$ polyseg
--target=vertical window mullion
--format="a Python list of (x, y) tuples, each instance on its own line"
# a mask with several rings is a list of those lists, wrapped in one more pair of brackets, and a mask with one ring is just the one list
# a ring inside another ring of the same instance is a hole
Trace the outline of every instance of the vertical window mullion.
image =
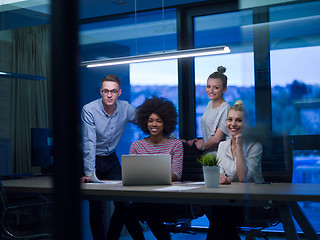
[(270, 51), (269, 28), (269, 13), (267, 7), (253, 8), (253, 22), (254, 26), (253, 31), (254, 58), (255, 85), (255, 95), (256, 117), (256, 125), (263, 125), (268, 126), (269, 129), (272, 130), (272, 122), (271, 99), (271, 88), (270, 65)]
[[(185, 139), (191, 139), (195, 137), (195, 104), (194, 69), (194, 58), (189, 58), (187, 59), (178, 59), (178, 77), (179, 111), (179, 134), (180, 138)], [(177, 46), (178, 50), (194, 48), (193, 27), (193, 17), (188, 14), (186, 10), (182, 9), (177, 9)]]
[(253, 22), (254, 26), (253, 31), (253, 38), (254, 60), (255, 87), (255, 95), (256, 117), (256, 125), (263, 125), (268, 126), (269, 129), (272, 130), (272, 122), (271, 99), (270, 64), (270, 50), (269, 27), (269, 12), (267, 7), (262, 7), (258, 8), (253, 8)]

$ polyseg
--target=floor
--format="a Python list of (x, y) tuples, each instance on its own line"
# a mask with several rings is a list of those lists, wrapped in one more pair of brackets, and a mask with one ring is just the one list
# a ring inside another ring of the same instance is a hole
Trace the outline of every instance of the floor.
[[(206, 230), (203, 228), (199, 228), (199, 230), (198, 231), (194, 231), (195, 234), (179, 233), (173, 233), (171, 234), (172, 240), (205, 240), (206, 238)], [(145, 230), (144, 235), (146, 240), (156, 240), (156, 238), (155, 238), (150, 230)], [(271, 240), (284, 240), (285, 238), (281, 236), (281, 234), (278, 236), (270, 235), (269, 233), (268, 239)], [(132, 238), (124, 231), (122, 235), (124, 235), (119, 239), (122, 240), (132, 240)], [(247, 237), (243, 234), (240, 234), (241, 240), (245, 240), (246, 238)], [(263, 238), (258, 238), (257, 236), (256, 240), (265, 239)], [(144, 225), (143, 228), (145, 229)]]
[[(206, 240), (206, 232), (205, 228), (209, 225), (208, 221), (206, 217), (202, 217), (192, 221), (194, 222), (192, 225), (197, 227), (202, 230), (196, 231), (196, 235), (181, 233), (171, 234), (173, 240)], [(312, 219), (313, 226), (318, 230), (320, 229), (320, 225), (319, 210), (320, 204), (317, 204), (316, 207), (308, 206), (308, 208), (304, 208), (305, 213), (308, 215), (309, 219)], [(284, 237), (282, 225), (279, 224), (276, 226), (268, 229), (274, 233), (267, 234), (269, 240), (282, 240), (287, 239)], [(151, 231), (145, 230), (145, 240), (156, 240)], [(119, 239), (123, 240), (129, 240), (133, 239), (124, 232), (124, 236)], [(245, 240), (246, 236), (244, 234), (240, 234), (241, 240)], [(265, 238), (260, 237), (255, 240), (260, 240)], [(296, 225), (298, 232), (301, 229)], [(301, 240), (306, 238), (300, 237)], [(144, 229), (148, 229), (146, 226)]]
[[(303, 202), (301, 205), (305, 213), (310, 220), (315, 229), (319, 231), (320, 229), (320, 203)], [(194, 235), (181, 233), (176, 234), (172, 234), (172, 240), (206, 240), (206, 233), (203, 229), (202, 231), (198, 232)], [(83, 229), (83, 240), (92, 240), (92, 237), (89, 225), (89, 217), (87, 216), (83, 218), (83, 226), (89, 226)], [(208, 226), (208, 221), (206, 217), (203, 217), (193, 221), (193, 226), (198, 226), (196, 227), (204, 228)], [(273, 234), (267, 238), (270, 240), (281, 240), (285, 239), (282, 235), (276, 234), (278, 235)], [(149, 231), (145, 231), (145, 240), (156, 240), (152, 233)], [(277, 232), (282, 231), (281, 224), (277, 226), (270, 229), (272, 231)], [(87, 201), (83, 201), (83, 207), (85, 211), (83, 212), (88, 212), (88, 207)], [(124, 240), (130, 240), (132, 239), (129, 235), (124, 235), (119, 239)], [(241, 240), (245, 240), (245, 236), (241, 234)], [(264, 238), (256, 238), (258, 240), (260, 240)], [(298, 232), (300, 230), (297, 226)], [(302, 239), (304, 238), (299, 238)]]
[[(172, 234), (172, 240), (205, 240), (206, 238), (206, 233), (204, 232), (199, 232), (194, 235), (190, 234), (180, 233)], [(148, 232), (145, 232), (145, 239), (148, 240), (156, 240), (156, 239), (149, 230)], [(268, 237), (269, 240), (282, 240), (286, 238), (276, 237)], [(129, 236), (123, 236), (119, 239), (122, 240), (130, 240), (133, 239)], [(245, 240), (245, 236), (243, 235), (241, 235), (241, 240)], [(258, 240), (262, 239), (264, 238), (255, 238)]]

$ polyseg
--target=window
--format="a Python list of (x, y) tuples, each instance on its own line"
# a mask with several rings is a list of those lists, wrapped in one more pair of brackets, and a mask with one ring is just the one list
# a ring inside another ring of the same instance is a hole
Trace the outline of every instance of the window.
[[(147, 54), (165, 51), (177, 50), (176, 17), (176, 13), (175, 9), (167, 9), (163, 11), (152, 11), (140, 13), (136, 15), (131, 14), (119, 17), (117, 16), (95, 22), (84, 23), (80, 27), (80, 57), (82, 61)], [(122, 92), (121, 99), (131, 102), (134, 106), (138, 106), (143, 102), (146, 97), (157, 96), (165, 97), (173, 101), (178, 109), (178, 101), (177, 60), (172, 60), (168, 61), (162, 61), (95, 68), (81, 68), (81, 106), (100, 97), (99, 91), (101, 79), (106, 75), (111, 73), (120, 77)], [(118, 156), (128, 153), (131, 143), (136, 140), (143, 138), (143, 133), (134, 124), (129, 124), (126, 129), (117, 150)], [(178, 137), (178, 127), (174, 135)]]
[(320, 151), (318, 150), (296, 150), (294, 151), (293, 152), (294, 161), (293, 170), (293, 182), (298, 183), (320, 183)]
[[(301, 135), (319, 135), (320, 131), (320, 69), (316, 66), (320, 59), (320, 30), (318, 27), (320, 23), (320, 1), (272, 7), (269, 10), (270, 22), (269, 26), (270, 36), (271, 91), (272, 103), (272, 130), (275, 135), (287, 134), (293, 136), (294, 141)], [(298, 183), (319, 183), (319, 151), (314, 149), (308, 136), (300, 136), (304, 139), (294, 146), (293, 157), (293, 182)], [(317, 221), (320, 209), (319, 203), (301, 202), (300, 205), (305, 213), (312, 223), (315, 229), (319, 230), (320, 227)]]
[(177, 50), (176, 29), (176, 13), (174, 9), (168, 9), (163, 12), (161, 11), (153, 11), (142, 13), (138, 13), (137, 15), (131, 14), (120, 17), (109, 18), (98, 22), (81, 24), (80, 28), (79, 35), (81, 49), (81, 61), (92, 60), (107, 58), (129, 56), (173, 50)]
[(203, 47), (224, 45), (228, 45), (231, 50), (230, 54), (205, 57), (199, 57), (195, 58), (195, 72), (196, 106), (196, 131), (197, 137), (202, 137), (202, 132), (200, 122), (202, 116), (209, 101), (205, 89), (207, 79), (210, 74), (217, 70), (217, 66), (223, 66), (227, 68), (226, 74), (228, 78), (228, 89), (224, 96), (225, 101), (232, 105), (237, 100), (242, 99), (248, 111), (249, 123), (251, 126), (255, 126), (255, 105), (254, 82), (253, 48), (252, 39), (253, 34), (252, 29), (252, 14), (250, 10), (244, 11), (228, 13), (197, 17), (195, 19), (195, 47)]
[(311, 3), (296, 4), (285, 6), (281, 6), (270, 8), (270, 45), (272, 101), (272, 125), (273, 133), (278, 134), (285, 133), (291, 135), (314, 135), (320, 133), (320, 69), (314, 65), (320, 61), (320, 30), (318, 27), (320, 23), (320, 2), (309, 2)]
[[(166, 61), (157, 61), (153, 62), (143, 63), (130, 64), (130, 75), (131, 97), (131, 103), (137, 107), (143, 103), (145, 99), (154, 96), (160, 97), (164, 97), (172, 101), (178, 110), (178, 81), (177, 64), (177, 60), (168, 60)], [(142, 132), (135, 125), (133, 127), (134, 140), (142, 139), (144, 136)], [(179, 136), (179, 130), (178, 125), (173, 134), (177, 139)]]

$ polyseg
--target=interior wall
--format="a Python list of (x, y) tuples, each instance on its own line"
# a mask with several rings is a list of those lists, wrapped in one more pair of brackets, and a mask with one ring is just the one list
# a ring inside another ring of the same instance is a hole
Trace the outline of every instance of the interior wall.
[[(8, 175), (12, 173), (11, 154), (11, 148), (10, 131), (11, 127), (10, 123), (11, 107), (11, 99), (12, 83), (12, 79), (0, 77), (0, 139), (0, 176), (4, 175)], [(2, 31), (0, 34), (0, 71), (12, 72), (12, 50), (11, 35), (11, 31)]]
[[(0, 118), (0, 138), (10, 138), (10, 120), (11, 98), (11, 92), (12, 80), (8, 78), (0, 78), (0, 113), (1, 111)], [(2, 39), (0, 41), (0, 71), (4, 71), (11, 72), (12, 68), (12, 43)]]

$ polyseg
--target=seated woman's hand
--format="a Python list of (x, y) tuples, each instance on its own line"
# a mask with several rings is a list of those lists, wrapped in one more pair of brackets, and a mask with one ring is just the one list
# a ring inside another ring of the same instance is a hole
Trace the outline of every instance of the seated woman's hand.
[(239, 134), (238, 134), (234, 136), (235, 140), (235, 144), (236, 148), (242, 149), (243, 143), (243, 137), (241, 133)]
[(231, 179), (225, 175), (224, 174), (220, 174), (219, 180), (219, 184), (231, 184)]
[(195, 141), (196, 143), (197, 139), (191, 139), (193, 140), (188, 140), (187, 142), (189, 146), (192, 146), (194, 143)]

